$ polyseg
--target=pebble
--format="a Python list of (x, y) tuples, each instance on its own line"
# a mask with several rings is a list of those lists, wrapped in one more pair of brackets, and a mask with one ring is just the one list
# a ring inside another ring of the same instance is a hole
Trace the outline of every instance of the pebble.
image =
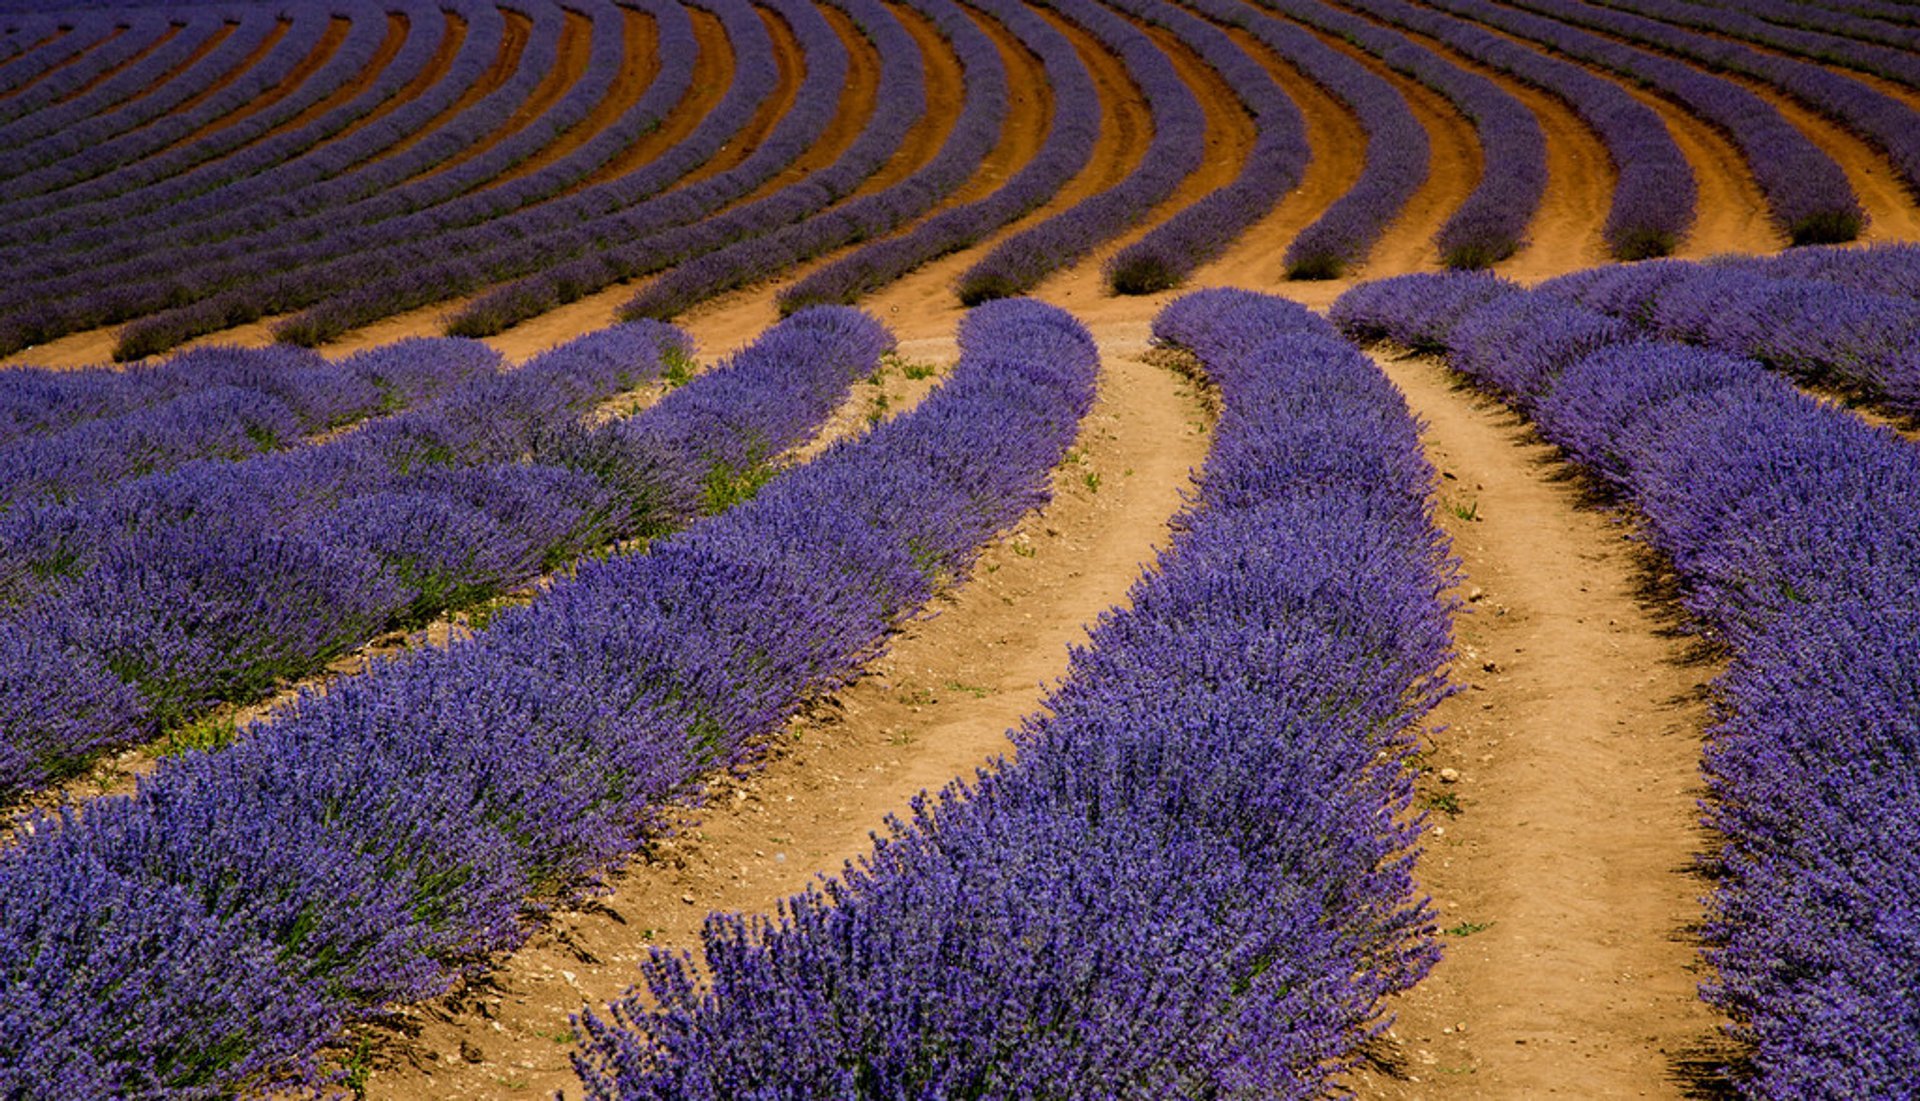
[(1439, 773), (1439, 777), (1442, 783), (1447, 784), (1457, 783), (1460, 779), (1460, 773), (1455, 768), (1442, 768)]
[(695, 900), (694, 896), (690, 894), (684, 894), (680, 897), (683, 903), (690, 905), (694, 904)]

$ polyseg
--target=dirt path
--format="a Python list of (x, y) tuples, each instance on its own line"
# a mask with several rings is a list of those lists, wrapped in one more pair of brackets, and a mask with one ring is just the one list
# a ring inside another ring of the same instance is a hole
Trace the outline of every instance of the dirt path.
[[(485, 136), (459, 153), (435, 166), (427, 175), (449, 170), (480, 156), (522, 130), (551, 109), (584, 74), (591, 47), (591, 21), (585, 16), (570, 9), (562, 9), (562, 24), (553, 67), (514, 112)], [(513, 53), (516, 67), (531, 35), (531, 24), (522, 20), (517, 22), (509, 16), (507, 49)], [(515, 30), (528, 37), (515, 41)]]
[[(337, 52), (351, 29), (351, 20), (341, 16), (333, 16), (316, 44), (292, 70), (286, 78), (261, 95), (173, 143), (168, 148), (179, 148), (199, 142), (220, 131), (247, 120), (268, 109), (297, 90)], [(199, 95), (175, 108), (174, 115), (190, 110), (201, 100), (216, 94), (251, 70), (278, 47), (291, 25), (284, 21), (258, 50)]]
[(119, 63), (103, 69), (77, 88), (53, 100), (54, 105), (66, 104), (93, 91), (103, 83), (145, 60), (153, 53), (170, 42), (185, 29), (185, 23), (170, 23), (163, 31), (146, 45)]
[(1894, 170), (1886, 155), (1866, 140), (1772, 88), (1753, 81), (1737, 81), (1773, 106), (1786, 120), (1835, 161), (1845, 173), (1869, 219), (1861, 238), (1869, 242), (1920, 241), (1920, 206)]
[(1629, 539), (1629, 528), (1584, 500), (1582, 489), (1514, 413), (1463, 388), (1431, 359), (1382, 356), (1379, 361), (1425, 423), (1428, 455), (1442, 473), (1440, 521), (1452, 536), (1465, 576), (1453, 679), (1464, 688), (1437, 711), (1420, 792), (1435, 821), (1418, 872), (1439, 913), (1445, 958), (1425, 982), (1390, 1006), (1399, 1021), (1378, 1047), (1380, 1062), (1352, 1083), (1364, 1098), (1684, 1096), (1723, 1055), (1716, 1016), (1700, 1001), (1693, 929), (1706, 886), (1688, 870), (1708, 842), (1696, 819), (1706, 684), (1718, 669), (1669, 629), (1669, 604), (1646, 597), (1646, 556)]
[[(397, 142), (366, 163), (370, 164), (401, 153), (442, 128), (481, 99), (495, 91), (511, 77), (531, 36), (531, 21), (520, 13), (502, 9), (503, 28), (494, 61), (454, 102), (416, 131)], [(444, 167), (444, 163), (428, 170), (427, 175)]]
[[(410, 1013), (411, 1038), (382, 1036), (366, 1096), (376, 1099), (535, 1097), (573, 1086), (569, 1014), (602, 1006), (637, 979), (636, 964), (651, 947), (694, 948), (703, 917), (712, 909), (762, 911), (870, 849), (869, 833), (917, 793), (971, 772), (1008, 747), (1004, 732), (1039, 703), (1042, 685), (1064, 673), (1068, 644), (1084, 638), (1083, 625), (1120, 599), (1163, 537), (1190, 469), (1205, 455), (1204, 413), (1184, 381), (1134, 358), (1135, 345), (1105, 346), (1101, 395), (1071, 460), (1056, 474), (1054, 502), (984, 554), (972, 579), (936, 601), (937, 614), (909, 624), (866, 679), (815, 707), (776, 737), (764, 769), (719, 787), (681, 835), (614, 879), (612, 895), (587, 910), (561, 915), (485, 982), (444, 1003)], [(908, 359), (950, 357), (949, 336), (905, 346)]]
[(443, 24), (434, 53), (419, 73), (378, 106), (327, 140), (331, 142), (348, 139), (361, 130), (378, 122), (415, 99), (445, 78), (464, 43), (470, 26), (465, 18), (450, 9), (441, 12)]
[(687, 93), (657, 126), (594, 172), (561, 192), (561, 198), (594, 185), (618, 178), (643, 166), (688, 137), (722, 100), (732, 82), (733, 56), (723, 28), (717, 17), (701, 9), (687, 7), (698, 49)]
[[(491, 181), (486, 186), (497, 187), (536, 172), (556, 162), (585, 144), (627, 112), (647, 91), (659, 73), (658, 34), (651, 15), (628, 8), (620, 8), (619, 13), (622, 19), (622, 63), (618, 74), (604, 96), (578, 121), (533, 155)], [(584, 76), (586, 60), (591, 54), (592, 46), (590, 33), (579, 44), (588, 54), (577, 61), (579, 70)], [(563, 58), (563, 65), (571, 63)]]
[(1053, 122), (1054, 99), (1039, 57), (1028, 51), (1006, 27), (986, 14), (970, 8), (962, 8), (993, 42), (1007, 73), (1008, 112), (998, 141), (974, 174), (942, 207), (967, 204), (991, 194), (1037, 155)]

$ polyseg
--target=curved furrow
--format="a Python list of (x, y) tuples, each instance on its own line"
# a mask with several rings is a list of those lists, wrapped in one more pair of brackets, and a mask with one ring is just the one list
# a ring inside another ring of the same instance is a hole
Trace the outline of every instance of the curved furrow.
[(26, 55), (45, 49), (52, 49), (58, 41), (68, 33), (54, 17), (43, 15), (24, 15), (9, 25), (5, 45), (0, 47), (0, 99), (10, 98), (16, 91), (13, 77), (9, 75), (9, 67)]
[[(162, 88), (107, 116), (56, 136), (61, 144), (60, 159), (16, 179), (17, 197), (0, 206), (0, 213), (15, 221), (18, 234), (31, 238), (31, 221), (74, 205), (117, 195), (162, 179), (223, 151), (223, 140), (201, 140), (183, 146), (180, 142), (218, 126), (221, 119), (246, 111), (277, 87), (287, 93), (278, 102), (294, 103), (326, 93), (327, 88), (304, 89), (285, 84), (292, 74), (321, 48), (332, 21), (322, 10), (304, 9), (288, 23), (260, 18), (248, 19), (216, 49)], [(363, 24), (357, 43), (369, 56), (384, 34), (384, 20), (379, 27)]]
[(1008, 178), (983, 195), (933, 215), (904, 234), (870, 243), (824, 266), (780, 293), (779, 304), (783, 312), (820, 302), (850, 302), (887, 285), (922, 264), (967, 247), (1044, 205), (1079, 175), (1093, 155), (1100, 128), (1101, 99), (1087, 65), (1066, 35), (1022, 4), (1009, 0), (969, 0), (970, 4), (1003, 27), (1043, 66), (1049, 100), (1046, 135), (1039, 149)]
[[(128, 280), (159, 269), (152, 254), (126, 265), (104, 267), (92, 253), (104, 248), (128, 251), (128, 241), (138, 239), (149, 253), (164, 253), (179, 264), (191, 263), (186, 247), (200, 240), (237, 235), (251, 224), (291, 223), (300, 181), (333, 178), (388, 146), (405, 142), (413, 129), (426, 123), (481, 75), (496, 50), (483, 19), (476, 25), (424, 2), (408, 5), (410, 25), (425, 27), (438, 18), (447, 29), (438, 46), (425, 34), (413, 36), (348, 112), (367, 111), (336, 137), (300, 151), (281, 163), (272, 163), (280, 150), (262, 145), (154, 185), (100, 203), (77, 207), (48, 223), (48, 240), (15, 251), (6, 259), (51, 280), (85, 270), (104, 280)], [(217, 183), (251, 166), (257, 174)], [(498, 9), (488, 5), (480, 10), (493, 13), (492, 28), (499, 29)], [(458, 54), (444, 58), (449, 39), (458, 43)], [(279, 138), (277, 144), (291, 146), (296, 138)]]
[[(1216, 257), (1300, 184), (1313, 153), (1307, 145), (1302, 113), (1267, 72), (1238, 42), (1214, 25), (1177, 7), (1148, 0), (1107, 0), (1110, 4), (1170, 33), (1192, 54), (1190, 62), (1220, 81), (1252, 123), (1252, 141), (1239, 143), (1242, 154), (1238, 164), (1221, 165), (1230, 145), (1213, 132), (1220, 118), (1209, 118), (1207, 164), (1236, 172), (1232, 179), (1185, 206), (1109, 258), (1103, 274), (1112, 290), (1133, 295), (1177, 287), (1201, 264)], [(1205, 97), (1220, 112), (1231, 112), (1216, 92)], [(1190, 85), (1197, 85), (1196, 74), (1187, 78)]]
[(1920, 30), (1867, 16), (1841, 5), (1819, 5), (1796, 0), (1773, 0), (1757, 3), (1711, 0), (1713, 6), (1741, 11), (1782, 27), (1826, 33), (1873, 43), (1910, 49), (1920, 48)]
[(1426, 49), (1408, 42), (1402, 34), (1318, 0), (1259, 0), (1265, 6), (1322, 32), (1337, 35), (1440, 95), (1472, 122), (1483, 154), (1478, 181), (1463, 204), (1450, 215), (1433, 240), (1443, 263), (1453, 267), (1482, 267), (1511, 255), (1521, 245), (1526, 227), (1537, 210), (1546, 179), (1544, 139), (1537, 121), (1525, 107), (1486, 78), (1464, 71)]
[[(1572, 1), (1498, 4), (1469, 0), (1475, 17), (1515, 31), (1548, 47), (1636, 79), (1675, 99), (1734, 137), (1767, 195), (1782, 228), (1798, 244), (1851, 240), (1858, 235), (1862, 219), (1857, 200), (1837, 164), (1811, 144), (1762, 99), (1715, 71), (1739, 71), (1729, 58), (1758, 56), (1734, 43), (1718, 43), (1644, 18)], [(1812, 66), (1798, 66), (1812, 85), (1831, 92), (1836, 81), (1867, 96), (1864, 111), (1873, 115), (1882, 105), (1910, 118), (1905, 108), (1847, 79)], [(1459, 11), (1464, 0), (1428, 0), (1436, 6)], [(1920, 127), (1906, 138), (1920, 155)], [(1880, 116), (1874, 125), (1895, 120)]]
[(1467, 57), (1551, 95), (1573, 110), (1600, 137), (1616, 175), (1603, 235), (1614, 258), (1628, 260), (1671, 253), (1695, 221), (1697, 184), (1683, 153), (1659, 115), (1614, 84), (1579, 65), (1560, 60), (1471, 23), (1400, 0), (1364, 0), (1360, 5), (1376, 18), (1434, 38)]

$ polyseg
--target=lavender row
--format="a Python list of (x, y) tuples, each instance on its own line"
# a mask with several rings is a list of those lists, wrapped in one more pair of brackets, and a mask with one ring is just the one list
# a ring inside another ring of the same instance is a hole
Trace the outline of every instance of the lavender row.
[(0, 103), (0, 121), (9, 123), (52, 102), (75, 87), (60, 76), (64, 70), (90, 75), (102, 69), (96, 58), (109, 58), (128, 41), (165, 26), (165, 19), (143, 18), (136, 23), (116, 12), (110, 15), (82, 16), (69, 24), (70, 29), (62, 39), (7, 67), (0, 89), (14, 93)]
[[(1731, 667), (1718, 683), (1719, 719), (1708, 740), (1709, 820), (1725, 842), (1714, 860), (1707, 957), (1717, 970), (1706, 996), (1731, 1014), (1753, 1051), (1749, 1094), (1768, 1097), (1896, 1096), (1920, 1077), (1920, 968), (1914, 930), (1920, 927), (1920, 768), (1920, 706), (1911, 672), (1920, 660), (1920, 523), (1908, 504), (1920, 490), (1920, 454), (1899, 437), (1804, 396), (1778, 376), (1721, 353), (1658, 341), (1594, 341), (1594, 333), (1621, 323), (1551, 295), (1511, 292), (1471, 313), (1446, 337), (1457, 367), (1517, 393), (1542, 432), (1636, 503), (1654, 544), (1670, 557), (1685, 585), (1688, 607), (1731, 652)], [(1412, 281), (1347, 311), (1374, 325), (1416, 315), (1439, 292)], [(1488, 376), (1480, 363), (1511, 365)]]
[[(432, 399), (470, 377), (476, 368), (472, 355), (437, 355), (433, 345), (407, 345), (329, 362), (305, 350), (216, 348), (186, 353), (177, 361), (129, 379), (99, 379), (105, 386), (17, 387), (11, 409), (15, 425), (56, 422), (119, 406), (125, 411), (80, 420), (67, 428), (0, 445), (0, 513), (35, 500), (70, 500), (140, 475), (167, 471), (199, 458), (237, 459), (298, 444), (308, 436)], [(57, 405), (35, 400), (59, 394)]]
[(439, 359), (471, 377), (437, 400), (326, 444), (239, 462), (201, 462), (136, 480), (74, 503), (27, 505), (0, 518), (8, 606), (0, 618), (0, 797), (60, 777), (103, 748), (137, 742), (193, 719), (215, 700), (253, 698), (402, 619), (455, 595), (448, 581), (496, 565), (517, 566), (528, 550), (594, 520), (598, 486), (578, 476), (514, 479), (511, 465), (591, 403), (659, 373), (661, 350), (681, 338), (648, 328), (586, 337), (504, 376), (491, 349), (461, 340), (404, 343), (372, 357)]
[[(329, 63), (263, 111), (233, 125), (221, 127), (188, 144), (181, 141), (286, 82), (321, 40), (329, 22), (328, 9), (317, 7), (291, 11), (291, 27), (257, 63), (244, 64), (268, 39), (276, 21), (257, 8), (245, 15), (218, 47), (154, 93), (135, 99), (124, 109), (54, 135), (73, 154), (11, 179), (0, 214), (10, 225), (23, 227), (47, 212), (129, 188), (178, 171), (177, 165), (199, 163), (253, 140), (331, 92), (370, 62), (385, 33), (385, 21), (358, 20)], [(174, 109), (236, 71), (239, 77), (189, 110)]]
[(1261, 5), (1324, 32), (1334, 34), (1443, 96), (1474, 124), (1485, 168), (1475, 188), (1437, 233), (1435, 240), (1442, 262), (1451, 267), (1481, 268), (1509, 256), (1523, 244), (1525, 231), (1540, 203), (1546, 180), (1545, 144), (1539, 124), (1527, 108), (1492, 81), (1460, 67), (1393, 30), (1317, 0), (1260, 0)]
[(877, 290), (924, 263), (973, 244), (1045, 203), (1086, 166), (1099, 131), (1102, 104), (1084, 63), (1066, 36), (1022, 3), (1011, 0), (972, 0), (972, 6), (998, 21), (1041, 62), (1053, 100), (1046, 138), (1037, 153), (1001, 186), (983, 198), (938, 212), (905, 234), (877, 240), (823, 266), (777, 295), (783, 314), (814, 303), (848, 303)]
[(1103, 270), (1109, 287), (1118, 293), (1141, 294), (1171, 288), (1183, 282), (1198, 265), (1219, 255), (1228, 245), (1299, 185), (1311, 156), (1300, 111), (1258, 62), (1219, 28), (1161, 0), (1108, 0), (1112, 5), (1144, 21), (1164, 27), (1190, 48), (1225, 82), (1256, 125), (1255, 141), (1235, 179), (1193, 202), (1111, 257)]
[[(365, 172), (369, 160), (426, 126), (480, 78), (497, 53), (502, 24), (500, 8), (461, 3), (455, 8), (471, 15), (461, 49), (441, 78), (376, 121), (362, 124), (370, 114), (387, 109), (410, 84), (424, 75), (443, 39), (448, 18), (435, 4), (387, 2), (389, 7), (406, 19), (409, 30), (397, 53), (354, 98), (298, 129), (273, 135), (228, 155), (111, 197), (57, 208), (21, 231), (36, 240), (2, 255), (35, 278), (53, 280), (80, 272), (124, 282), (168, 270), (157, 265), (155, 255), (178, 256), (180, 268), (192, 261), (186, 248), (196, 242), (235, 237), (252, 227), (293, 222), (296, 195), (305, 196), (323, 180), (346, 171)], [(134, 241), (146, 252), (103, 264), (101, 248), (122, 256), (135, 250)]]
[(1797, 249), (1771, 256), (1724, 256), (1711, 259), (1709, 263), (1763, 274), (1815, 280), (1890, 296), (1920, 299), (1920, 244), (1892, 243), (1860, 248), (1817, 248)]
[(775, 917), (710, 916), (699, 961), (658, 951), (642, 969), (647, 988), (584, 1020), (587, 1039), (575, 1062), (591, 1099), (883, 1096), (890, 1097), (1319, 1097), (1354, 1056), (1387, 993), (1413, 983), (1435, 960), (1427, 910), (1413, 899), (1409, 852), (1417, 829), (1395, 819), (1410, 802), (1405, 731), (1436, 697), (1434, 675), (1448, 648), (1445, 548), (1427, 520), (1427, 468), (1411, 417), (1381, 373), (1300, 306), (1243, 292), (1206, 291), (1178, 300), (1154, 323), (1157, 335), (1194, 349), (1227, 400), (1195, 502), (1175, 523), (1175, 542), (1130, 593), (1130, 608), (1105, 614), (1043, 710), (1014, 733), (1019, 756), (915, 804), (859, 866), (783, 904)]
[(1362, 261), (1428, 174), (1430, 151), (1429, 138), (1397, 88), (1303, 28), (1259, 12), (1241, 0), (1190, 0), (1191, 6), (1213, 20), (1243, 29), (1353, 112), (1366, 136), (1365, 164), (1353, 185), (1289, 244), (1283, 262), (1290, 278), (1335, 278)]
[(1906, 49), (1920, 49), (1920, 32), (1911, 27), (1912, 17), (1906, 16), (1909, 25), (1902, 26), (1887, 19), (1868, 16), (1861, 5), (1817, 5), (1794, 0), (1762, 0), (1757, 3), (1744, 5), (1744, 9), (1768, 22), (1802, 30), (1819, 31)]
[[(1602, 8), (1572, 0), (1518, 0), (1560, 18), (1584, 23), (1689, 59), (1709, 69), (1749, 77), (1770, 84), (1876, 145), (1890, 160), (1895, 173), (1912, 196), (1920, 196), (1920, 114), (1906, 103), (1825, 66), (1765, 52), (1728, 40), (1682, 30), (1670, 25), (1694, 8), (1683, 0), (1639, 0), (1635, 8), (1658, 18)], [(1920, 78), (1920, 65), (1908, 54), (1899, 79)]]
[(1912, 299), (1787, 276), (1771, 277), (1737, 267), (1670, 262), (1577, 272), (1545, 282), (1538, 288), (1623, 320), (1656, 337), (1701, 345), (1736, 356), (1749, 357), (1812, 382), (1839, 387), (1907, 416), (1920, 415), (1920, 309)]
[[(872, 0), (835, 0), (872, 41), (881, 58), (880, 87), (887, 89), (858, 137), (832, 164), (796, 182), (746, 204), (651, 239), (639, 249), (614, 249), (620, 269), (634, 275), (670, 268), (620, 306), (621, 318), (669, 318), (694, 304), (864, 236), (883, 233), (935, 203), (967, 180), (997, 139), (1004, 108), (1004, 85), (967, 83), (957, 122), (932, 160), (900, 182), (856, 198), (848, 198), (899, 153), (908, 134), (928, 117), (924, 61), (918, 43), (888, 9)], [(489, 296), (474, 303), (473, 310), (490, 310)], [(528, 316), (523, 299), (513, 319)], [(521, 293), (511, 285), (504, 294)]]
[[(685, 187), (657, 193), (680, 180), (685, 162), (662, 159), (609, 186), (607, 194), (595, 189), (459, 231), (352, 257), (285, 280), (285, 291), (296, 304), (317, 303), (276, 326), (276, 338), (292, 343), (314, 343), (390, 314), (547, 269), (558, 269), (567, 289), (557, 299), (564, 302), (622, 276), (607, 271), (626, 259), (618, 250), (645, 252), (645, 242), (669, 229), (691, 226), (757, 189), (813, 145), (834, 117), (848, 65), (848, 53), (830, 24), (805, 0), (777, 0), (772, 6), (793, 28), (808, 62), (794, 105), (741, 164)], [(729, 124), (725, 130), (703, 128), (698, 147), (701, 161), (719, 150), (751, 117), (744, 112), (737, 117), (707, 119)], [(769, 95), (778, 73), (771, 66), (760, 74)], [(353, 283), (350, 291), (334, 294), (336, 281)], [(654, 186), (644, 191), (634, 186), (642, 175)], [(682, 171), (668, 178), (664, 170), (669, 164)], [(756, 40), (766, 42), (764, 26), (759, 28)], [(612, 257), (607, 265), (595, 264), (602, 255)], [(593, 217), (611, 199), (613, 207)], [(735, 75), (749, 71), (743, 61)]]
[(1429, 36), (1466, 56), (1563, 100), (1597, 133), (1617, 174), (1603, 235), (1614, 258), (1629, 261), (1669, 253), (1693, 224), (1698, 190), (1692, 169), (1658, 113), (1614, 83), (1585, 69), (1490, 32), (1478, 25), (1399, 0), (1350, 0), (1348, 4), (1383, 20)]
[[(932, 208), (969, 180), (995, 145), (1006, 122), (1006, 71), (992, 40), (953, 4), (925, 4), (948, 40), (958, 37), (966, 44), (957, 50), (967, 97), (939, 152), (906, 179), (768, 234), (753, 236), (688, 261), (644, 287), (619, 310), (622, 317), (668, 317), (733, 287), (783, 271), (834, 248), (890, 232)], [(809, 178), (812, 184), (843, 192), (866, 170), (850, 152), (832, 167)], [(900, 88), (899, 103), (888, 108), (925, 117), (924, 86), (919, 78), (904, 84), (883, 79), (883, 87)], [(727, 217), (749, 217), (776, 226), (776, 208), (798, 206), (790, 187), (777, 198), (768, 198), (766, 214), (749, 207)], [(721, 224), (702, 223), (700, 234), (725, 234)], [(860, 140), (877, 134), (874, 126)]]
[(32, 89), (2, 101), (0, 145), (15, 151), (0, 174), (7, 178), (41, 164), (27, 144), (62, 126), (70, 126), (147, 89), (154, 80), (184, 60), (224, 26), (217, 13), (202, 9), (188, 14), (179, 22), (157, 13), (131, 13), (126, 31), (87, 56), (84, 64), (68, 65), (37, 83)]
[[(462, 2), (455, 7), (469, 19), (460, 53), (440, 80), (384, 119), (353, 134), (323, 141), (343, 124), (392, 99), (437, 46), (427, 34), (411, 33), (394, 61), (354, 100), (298, 129), (276, 135), (197, 167), (178, 164), (175, 173), (122, 192), (55, 208), (32, 224), (32, 242), (0, 255), (49, 280), (81, 273), (130, 283), (168, 272), (147, 254), (102, 263), (101, 249), (127, 249), (128, 240), (152, 241), (183, 266), (203, 264), (211, 253), (188, 247), (235, 238), (276, 224), (298, 234), (295, 218), (316, 209), (339, 208), (367, 191), (354, 192), (347, 183), (301, 184), (351, 170), (351, 178), (371, 187), (396, 185), (465, 148), (518, 107), (532, 85), (510, 81), (399, 155), (378, 157), (383, 149), (424, 129), (479, 79), (494, 62), (505, 29), (500, 7)], [(434, 7), (406, 5), (411, 27), (445, 20)], [(541, 27), (536, 25), (532, 50), (538, 50)]]
[(1763, 45), (1826, 64), (1846, 67), (1882, 76), (1910, 87), (1920, 86), (1920, 36), (1908, 34), (1898, 46), (1888, 47), (1817, 32), (1779, 27), (1767, 20), (1768, 9), (1796, 8), (1783, 0), (1752, 5), (1745, 10), (1732, 10), (1691, 3), (1640, 4), (1631, 0), (1606, 0), (1603, 6), (1647, 16), (1662, 21)]
[[(1582, 4), (1517, 0), (1513, 5), (1495, 5), (1483, 0), (1431, 0), (1437, 6), (1539, 42), (1557, 51), (1623, 75), (1673, 100), (1732, 138), (1768, 202), (1773, 221), (1796, 245), (1854, 240), (1864, 220), (1856, 195), (1839, 166), (1765, 100), (1735, 83), (1690, 63), (1578, 29), (1574, 24), (1589, 25), (1700, 61), (1708, 60), (1701, 51), (1687, 48), (1686, 40), (1700, 38), (1651, 21)], [(1745, 49), (1730, 43), (1719, 43), (1731, 52)], [(1706, 69), (1726, 67), (1710, 62)]]
[(1091, 0), (1044, 0), (1043, 4), (1073, 22), (1119, 59), (1146, 102), (1152, 119), (1152, 137), (1140, 160), (1123, 180), (1006, 239), (960, 276), (956, 290), (961, 301), (968, 304), (1024, 293), (1054, 271), (1070, 266), (1099, 245), (1138, 223), (1199, 167), (1205, 155), (1206, 117), (1191, 89), (1152, 39), (1124, 19)]
[[(623, 38), (618, 12), (608, 3), (592, 5), (596, 23), (587, 75), (535, 121), (454, 168), (298, 221), (204, 246), (170, 249), (104, 270), (88, 270), (6, 303), (13, 341), (136, 317), (160, 308), (168, 311), (123, 330), (116, 354), (123, 359), (164, 350), (189, 337), (303, 305), (325, 291), (299, 279), (301, 266), (331, 262), (333, 279), (346, 283), (372, 275), (368, 253), (399, 249), (424, 234), (482, 221), (542, 199), (598, 165), (658, 121), (677, 96), (646, 97), (616, 123), (555, 164), (499, 187), (479, 187), (538, 151), (586, 115), (617, 77), (622, 62)], [(483, 102), (508, 109), (531, 93), (549, 67), (535, 50), (557, 57), (561, 19), (557, 8), (536, 4), (536, 31), (514, 79)], [(304, 151), (318, 138), (309, 129), (282, 136), (273, 160)], [(481, 139), (504, 120), (499, 115), (458, 131), (458, 139)], [(434, 145), (428, 152), (442, 158), (458, 149), (458, 143)], [(665, 67), (669, 75), (690, 67), (690, 54), (677, 53), (686, 63)], [(416, 165), (399, 164), (384, 170), (393, 173)]]
[(0, 1024), (13, 1052), (2, 1086), (39, 1083), (72, 1095), (200, 1096), (308, 1077), (311, 1053), (348, 1023), (398, 1002), (432, 997), (524, 938), (544, 906), (646, 841), (664, 805), (788, 716), (803, 695), (844, 681), (942, 576), (965, 566), (980, 542), (1037, 500), (1092, 397), (1092, 340), (1043, 307), (1020, 304), (967, 321), (961, 363), (948, 383), (916, 410), (768, 485), (751, 501), (647, 551), (586, 565), (530, 606), (501, 614), (476, 639), (380, 665), (222, 753), (190, 755), (164, 768), (132, 799), (102, 801), (60, 821), (47, 820), (0, 859), (0, 972), (10, 993)]

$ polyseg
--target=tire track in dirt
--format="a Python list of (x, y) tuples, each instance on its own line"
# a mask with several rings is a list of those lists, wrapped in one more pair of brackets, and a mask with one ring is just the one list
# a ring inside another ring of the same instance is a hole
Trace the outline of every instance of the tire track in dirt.
[(1710, 843), (1697, 818), (1707, 682), (1719, 667), (1671, 629), (1672, 604), (1649, 595), (1649, 556), (1632, 541), (1630, 526), (1588, 501), (1584, 487), (1513, 412), (1467, 389), (1430, 358), (1377, 356), (1425, 426), (1424, 443), (1441, 476), (1438, 516), (1464, 569), (1453, 680), (1464, 689), (1437, 709), (1421, 760), (1420, 799), (1433, 818), (1416, 874), (1434, 901), (1446, 956), (1427, 979), (1387, 1007), (1398, 1019), (1349, 1084), (1367, 1098), (1599, 1096), (1681, 1096), (1710, 1084), (1708, 1070), (1728, 1055), (1717, 1016), (1699, 999), (1695, 933), (1706, 886), (1689, 868)]
[[(612, 878), (613, 893), (594, 906), (560, 915), (483, 983), (408, 1014), (410, 1038), (382, 1035), (366, 1096), (383, 1101), (492, 1097), (573, 1087), (569, 1014), (596, 1009), (638, 979), (636, 965), (650, 947), (693, 948), (705, 913), (714, 909), (762, 911), (870, 849), (869, 835), (888, 813), (903, 813), (914, 794), (966, 775), (1009, 748), (1004, 732), (1039, 704), (1042, 685), (1065, 672), (1068, 644), (1084, 639), (1083, 625), (1120, 600), (1164, 536), (1190, 469), (1204, 457), (1206, 416), (1189, 383), (1120, 351), (1105, 348), (1099, 400), (1080, 433), (1076, 456), (1055, 473), (1055, 500), (982, 554), (971, 579), (935, 599), (936, 614), (910, 622), (862, 681), (817, 704), (773, 738), (763, 767), (740, 780), (715, 783), (708, 806), (689, 812), (687, 828)], [(951, 336), (905, 344), (907, 359), (951, 357)]]

